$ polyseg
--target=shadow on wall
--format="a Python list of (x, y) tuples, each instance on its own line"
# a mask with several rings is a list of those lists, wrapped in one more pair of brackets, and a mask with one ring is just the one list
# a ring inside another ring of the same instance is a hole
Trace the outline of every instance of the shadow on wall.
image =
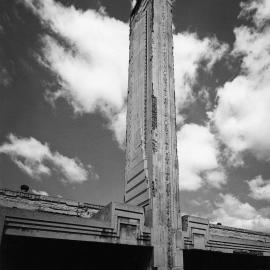
[(187, 270), (270, 270), (270, 258), (261, 256), (240, 254), (231, 254), (216, 252), (212, 252), (196, 250), (184, 250), (184, 269)]
[(36, 270), (86, 270), (90, 269), (97, 270), (113, 269), (122, 270), (140, 270), (145, 268), (149, 261), (152, 250), (151, 248), (122, 245), (116, 245), (99, 243), (95, 243), (72, 241), (68, 241), (56, 239), (45, 239), (11, 236), (5, 236), (3, 240), (1, 255), (1, 261), (0, 270), (15, 270), (19, 269)]

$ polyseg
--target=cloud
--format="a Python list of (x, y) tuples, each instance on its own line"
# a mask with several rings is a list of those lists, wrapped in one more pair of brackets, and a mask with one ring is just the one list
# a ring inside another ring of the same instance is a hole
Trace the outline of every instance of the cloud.
[[(220, 222), (224, 225), (234, 227), (250, 229), (258, 231), (260, 230), (265, 231), (270, 231), (270, 219), (266, 217), (259, 211), (258, 211), (252, 206), (248, 203), (244, 203), (234, 196), (230, 194), (220, 194), (221, 198), (221, 201), (216, 203), (217, 208), (213, 211), (211, 219), (214, 222)], [(262, 212), (266, 212), (264, 208)]]
[(93, 113), (99, 110), (109, 121), (108, 127), (112, 129), (115, 133), (120, 145), (124, 142), (124, 136), (119, 134), (119, 130), (115, 130), (114, 127), (119, 127), (121, 118), (124, 120), (123, 113), (125, 110), (125, 101), (127, 90), (128, 68), (129, 29), (128, 24), (107, 16), (102, 13), (92, 10), (85, 11), (77, 10), (73, 6), (67, 7), (52, 0), (36, 1), (28, 0), (24, 2), (34, 13), (38, 15), (44, 24), (49, 27), (69, 44), (68, 48), (51, 36), (45, 36), (42, 38), (43, 44), (43, 52), (42, 59), (43, 63), (53, 71), (58, 77), (61, 88), (50, 95), (50, 101), (62, 98), (66, 99), (73, 108), (76, 113)]
[[(25, 5), (38, 15), (43, 23), (52, 30), (60, 37), (65, 39), (69, 44), (69, 49), (54, 38), (48, 35), (43, 37), (43, 52), (41, 61), (57, 75), (61, 88), (56, 92), (46, 94), (47, 100), (54, 101), (60, 98), (66, 99), (73, 108), (76, 113), (93, 113), (99, 110), (108, 120), (108, 128), (112, 130), (119, 145), (123, 146), (125, 139), (125, 116), (126, 106), (125, 101), (127, 93), (129, 35), (129, 25), (94, 10), (82, 11), (76, 9), (72, 6), (66, 7), (52, 0), (26, 0)], [(179, 109), (193, 99), (192, 88), (196, 81), (198, 68), (205, 62), (205, 69), (209, 71), (227, 50), (227, 45), (222, 45), (214, 38), (205, 38), (201, 40), (194, 34), (185, 32), (174, 36), (175, 54), (176, 94), (177, 102)], [(184, 117), (179, 114), (177, 118), (179, 122)]]
[(180, 110), (194, 101), (194, 97), (192, 89), (197, 81), (198, 72), (198, 68), (203, 66), (206, 71), (211, 71), (215, 63), (220, 60), (229, 47), (225, 44), (220, 44), (216, 38), (209, 38), (199, 39), (197, 35), (193, 33), (184, 32), (174, 35), (174, 51), (175, 73), (175, 77), (176, 99), (177, 106)]
[(32, 193), (38, 195), (45, 196), (49, 196), (48, 192), (44, 191), (40, 191), (33, 189), (32, 188)]
[[(260, 27), (269, 20), (270, 20), (270, 3), (268, 0), (264, 0), (254, 1), (255, 0), (244, 3), (246, 2), (243, 2), (241, 4), (242, 10), (240, 14), (240, 17), (248, 17), (252, 16), (253, 22), (257, 25), (255, 26)], [(255, 12), (255, 14), (251, 15)]]
[(261, 177), (263, 176), (258, 176), (253, 179), (247, 182), (249, 186), (251, 192), (250, 195), (253, 198), (259, 200), (270, 200), (270, 180), (265, 180)]
[(270, 161), (270, 85), (270, 53), (269, 49), (270, 43), (270, 25), (265, 23), (269, 16), (267, 12), (269, 8), (269, 1), (253, 1), (242, 5), (243, 8), (241, 16), (247, 16), (251, 11), (255, 12), (253, 18), (255, 25), (251, 27), (243, 26), (236, 28), (234, 31), (236, 39), (232, 56), (235, 57), (242, 57), (241, 71), (239, 75), (218, 90), (218, 104), (213, 115), (213, 119), (219, 133), (221, 139), (230, 149), (235, 154), (242, 154), (248, 151), (253, 154), (259, 159)]
[(137, 0), (131, 0), (131, 7), (134, 8), (136, 4)]
[(185, 124), (177, 135), (178, 142), (179, 166), (179, 181), (180, 189), (184, 190), (193, 191), (197, 190), (205, 184), (216, 188), (220, 188), (222, 184), (226, 184), (226, 177), (218, 160), (219, 152), (217, 143), (213, 134), (210, 132), (208, 127), (192, 124)]
[(17, 166), (32, 178), (40, 178), (43, 176), (50, 176), (54, 172), (58, 174), (63, 182), (73, 184), (86, 182), (90, 178), (98, 177), (93, 171), (90, 165), (86, 169), (80, 160), (66, 157), (57, 152), (52, 152), (49, 147), (47, 143), (43, 144), (34, 138), (19, 138), (12, 134), (11, 133), (8, 137), (9, 142), (0, 145), (0, 153), (8, 155)]
[(111, 119), (109, 126), (108, 124), (108, 128), (114, 132), (114, 135), (116, 139), (119, 144), (119, 147), (124, 150), (125, 148), (126, 127), (126, 117), (127, 111), (126, 113), (126, 108), (125, 106), (122, 110), (113, 116), (112, 117), (112, 121)]

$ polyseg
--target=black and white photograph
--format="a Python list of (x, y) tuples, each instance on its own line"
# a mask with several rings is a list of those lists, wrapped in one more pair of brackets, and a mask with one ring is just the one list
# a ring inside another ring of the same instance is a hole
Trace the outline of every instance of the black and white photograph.
[(198, 270), (270, 270), (270, 0), (0, 0), (0, 270)]

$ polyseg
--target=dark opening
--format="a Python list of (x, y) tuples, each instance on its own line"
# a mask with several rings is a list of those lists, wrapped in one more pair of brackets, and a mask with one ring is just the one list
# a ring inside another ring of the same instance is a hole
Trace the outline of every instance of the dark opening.
[(137, 270), (145, 269), (150, 259), (152, 251), (152, 248), (134, 246), (84, 242), (60, 240), (56, 239), (44, 239), (23, 237), (7, 236), (3, 239), (1, 251), (1, 261), (0, 270), (18, 270), (16, 269), (39, 270), (77, 270), (102, 269)]
[(244, 270), (270, 270), (270, 258), (261, 256), (242, 254), (230, 254), (217, 252), (213, 252), (197, 250), (184, 250), (184, 270)]

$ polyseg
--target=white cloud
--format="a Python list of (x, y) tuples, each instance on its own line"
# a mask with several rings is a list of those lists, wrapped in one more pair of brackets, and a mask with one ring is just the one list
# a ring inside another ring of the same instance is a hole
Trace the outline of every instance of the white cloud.
[(270, 231), (270, 219), (262, 215), (261, 211), (258, 211), (252, 206), (248, 203), (244, 203), (232, 195), (230, 194), (224, 194), (226, 195), (221, 194), (221, 202), (216, 203), (217, 209), (214, 210), (211, 218), (212, 222), (220, 222), (224, 225), (235, 227), (250, 229), (258, 231), (260, 230), (265, 231)]
[(60, 175), (62, 180), (67, 183), (81, 183), (93, 177), (97, 177), (92, 171), (91, 165), (87, 168), (77, 159), (67, 158), (69, 157), (64, 156), (57, 152), (52, 152), (49, 147), (47, 143), (43, 144), (34, 138), (19, 138), (12, 134), (8, 136), (9, 142), (0, 145), (0, 153), (8, 155), (17, 166), (26, 173), (33, 178), (39, 178), (45, 175), (51, 175), (53, 171)]
[(126, 108), (123, 109), (123, 110), (113, 116), (112, 115), (112, 120), (110, 121), (109, 128), (110, 129), (114, 132), (114, 135), (116, 139), (119, 144), (119, 146), (121, 149), (125, 149), (125, 145), (126, 129)]
[(198, 69), (202, 64), (202, 60), (204, 63), (203, 69), (210, 71), (215, 63), (222, 58), (222, 57), (227, 50), (228, 46), (224, 44), (219, 43), (216, 38), (209, 38), (199, 39), (197, 35), (194, 33), (183, 32), (185, 33), (180, 33), (174, 36), (174, 51), (175, 73), (175, 77), (176, 99), (177, 106), (180, 110), (194, 100), (192, 89), (193, 85), (197, 82)]
[[(47, 95), (50, 101), (60, 98), (65, 98), (73, 107), (75, 112), (82, 113), (92, 113), (100, 110), (109, 121), (108, 128), (114, 131), (115, 137), (121, 146), (124, 142), (125, 136), (125, 100), (127, 92), (129, 33), (129, 28), (127, 24), (93, 10), (84, 11), (76, 10), (73, 6), (66, 7), (52, 0), (26, 0), (25, 4), (29, 7), (38, 15), (45, 25), (50, 26), (59, 36), (63, 37), (73, 46), (73, 50), (68, 50), (50, 36), (43, 37), (43, 62), (58, 75), (59, 81), (62, 88), (53, 94)], [(185, 32), (174, 37), (176, 95), (178, 107), (182, 108), (186, 104), (193, 99), (192, 86), (196, 81), (198, 68), (204, 60), (206, 70), (210, 70), (213, 66), (222, 56), (227, 49), (227, 45), (222, 45), (214, 38), (205, 38), (201, 40), (194, 34)], [(183, 118), (179, 113), (177, 117), (179, 122)]]
[(256, 1), (252, 0), (254, 1), (243, 2), (241, 3), (242, 11), (240, 14), (240, 17), (244, 17), (247, 16), (247, 17), (251, 16), (252, 12), (256, 12), (255, 13), (252, 18), (254, 23), (259, 27), (261, 26), (270, 19), (270, 1), (268, 0), (260, 0)]
[(128, 68), (129, 28), (127, 24), (93, 10), (84, 11), (78, 10), (73, 7), (65, 7), (61, 4), (52, 0), (36, 1), (28, 0), (24, 3), (29, 7), (40, 17), (44, 24), (48, 25), (60, 36), (64, 38), (72, 45), (73, 49), (68, 49), (62, 45), (53, 38), (49, 36), (43, 36), (43, 60), (46, 65), (58, 75), (59, 81), (62, 88), (49, 97), (56, 99), (65, 98), (71, 104), (75, 112), (80, 113), (92, 113), (100, 110), (109, 121), (109, 128), (113, 129), (120, 144), (124, 141), (124, 133), (119, 135), (119, 130), (113, 128), (118, 128), (120, 124), (120, 119), (124, 120), (123, 113), (125, 110), (125, 99), (127, 91)]
[[(233, 81), (226, 83), (223, 87), (218, 90), (218, 105), (213, 115), (213, 119), (217, 127), (220, 137), (223, 141), (236, 155), (248, 151), (252, 153), (259, 159), (263, 159), (270, 160), (270, 86), (270, 26), (266, 24), (264, 28), (242, 26), (234, 30), (236, 39), (233, 52), (233, 56), (243, 55), (241, 75), (237, 76)], [(256, 25), (263, 24), (269, 15), (264, 8), (269, 6), (269, 1), (262, 1), (254, 2), (243, 5), (244, 9), (242, 15), (251, 10), (257, 10), (254, 16), (254, 20), (256, 21)]]
[(44, 191), (40, 191), (33, 189), (32, 188), (32, 193), (38, 195), (45, 196), (49, 196), (48, 192)]
[(259, 200), (270, 200), (270, 180), (265, 180), (261, 177), (263, 176), (258, 176), (253, 179), (247, 182), (249, 186), (251, 192), (250, 195), (253, 198)]
[(137, 0), (131, 0), (131, 7), (134, 8), (136, 4)]
[(178, 133), (178, 139), (179, 169), (179, 181), (180, 189), (185, 190), (193, 191), (198, 189), (207, 183), (209, 185), (213, 187), (219, 188), (222, 184), (226, 183), (226, 177), (218, 160), (219, 152), (217, 143), (213, 134), (210, 132), (208, 127), (201, 126), (194, 124), (185, 124)]

